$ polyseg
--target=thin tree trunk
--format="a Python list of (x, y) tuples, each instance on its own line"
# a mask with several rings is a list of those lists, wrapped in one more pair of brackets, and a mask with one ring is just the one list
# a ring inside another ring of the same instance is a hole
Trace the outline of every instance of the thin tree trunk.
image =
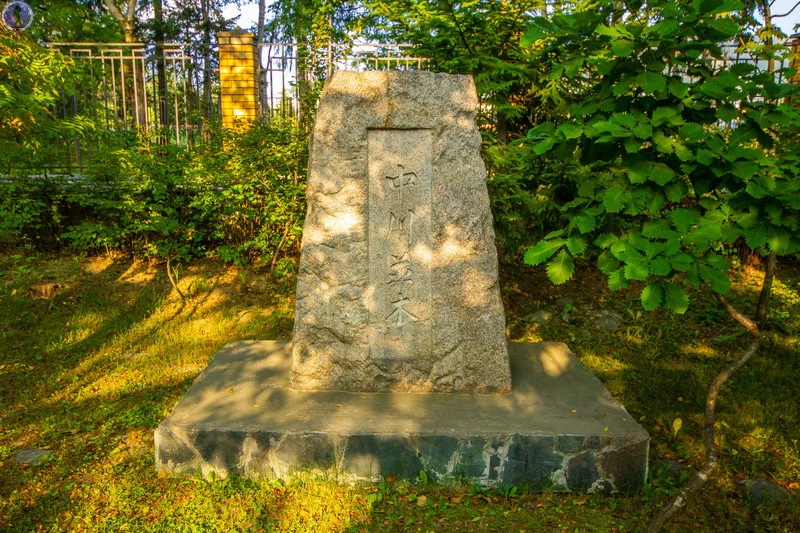
[(203, 66), (203, 90), (204, 112), (205, 117), (208, 121), (212, 116), (212, 101), (211, 86), (212, 82), (211, 63), (211, 27), (209, 9), (210, 11), (210, 0), (202, 0), (201, 4), (202, 14), (203, 36), (202, 40)]
[(277, 261), (280, 252), (284, 245), (289, 233), (293, 223), (293, 218), (290, 218), (287, 223), (284, 230), (281, 240), (276, 248), (271, 263), (270, 274), (274, 279), (275, 275), (274, 274)]
[(172, 286), (176, 291), (181, 299), (181, 300), (185, 302), (187, 298), (178, 286), (171, 267), (171, 254), (167, 254), (166, 261), (166, 270), (168, 278)]
[(169, 110), (167, 103), (167, 80), (165, 59), (164, 52), (164, 24), (162, 0), (153, 0), (154, 20), (155, 54), (157, 71), (158, 87), (159, 125), (163, 128), (168, 128), (170, 123)]
[(264, 78), (260, 70), (262, 65), (261, 60), (261, 46), (264, 40), (264, 30), (266, 10), (266, 0), (259, 0), (258, 9), (257, 33), (256, 40), (258, 64), (257, 65), (258, 72), (256, 73), (259, 99), (262, 115), (266, 110), (265, 100), (266, 101)]
[(705, 462), (701, 468), (678, 493), (673, 499), (669, 501), (649, 523), (647, 529), (648, 533), (657, 533), (672, 515), (685, 505), (687, 501), (702, 484), (707, 481), (717, 468), (718, 460), (715, 439), (715, 411), (717, 398), (723, 384), (751, 358), (758, 350), (762, 342), (760, 331), (757, 324), (734, 308), (722, 295), (717, 295), (717, 299), (728, 314), (751, 334), (752, 340), (750, 345), (740, 357), (716, 376), (709, 387), (706, 403), (706, 418), (704, 428)]
[(765, 328), (768, 310), (768, 302), (775, 273), (777, 260), (775, 251), (768, 253), (767, 262), (763, 283), (758, 302), (756, 313), (756, 321), (760, 328)]

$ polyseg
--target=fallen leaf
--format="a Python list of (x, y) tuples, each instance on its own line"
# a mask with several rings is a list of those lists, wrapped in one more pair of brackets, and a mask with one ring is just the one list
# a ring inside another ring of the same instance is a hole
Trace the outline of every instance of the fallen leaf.
[(545, 506), (545, 504), (543, 503), (539, 503), (534, 507), (539, 508), (544, 508)]
[(228, 388), (227, 392), (229, 393), (233, 393), (235, 391), (231, 388)]
[(575, 501), (576, 505), (581, 506), (585, 504), (587, 500), (583, 499), (585, 500), (581, 500), (576, 502)]
[(387, 483), (391, 483), (395, 481), (396, 479), (396, 477), (394, 476), (388, 476), (384, 478)]
[(336, 404), (335, 406), (338, 408), (342, 407), (342, 404)]
[(164, 471), (159, 471), (157, 475), (157, 476), (159, 479), (163, 479), (167, 477), (167, 473)]
[[(456, 504), (457, 504), (462, 502), (462, 497), (458, 496), (455, 496), (450, 498), (450, 502)], [(791, 489), (791, 486), (790, 487)]]
[(571, 409), (571, 413), (577, 413), (578, 411), (577, 409), (573, 409), (572, 411)]
[(789, 489), (791, 490), (800, 489), (800, 483), (796, 482), (791, 482), (793, 483), (789, 483), (788, 488)]
[(427, 505), (427, 498), (425, 495), (420, 495), (416, 500), (416, 505), (422, 507)]
[(682, 426), (682, 419), (678, 418), (676, 418), (673, 422), (672, 426), (673, 432), (673, 436), (676, 436), (677, 434), (680, 430)]

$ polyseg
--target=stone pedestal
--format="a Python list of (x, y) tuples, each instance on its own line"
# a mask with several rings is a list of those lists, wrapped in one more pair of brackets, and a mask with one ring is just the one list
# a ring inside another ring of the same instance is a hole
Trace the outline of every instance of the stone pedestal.
[(325, 473), (343, 481), (376, 480), (389, 475), (414, 478), (424, 469), (432, 479), (461, 481), (489, 486), (512, 485), (534, 490), (544, 488), (612, 491), (638, 489), (646, 482), (649, 436), (562, 343), (512, 343), (509, 347), (514, 392), (505, 395), (465, 394), (368, 393), (294, 390), (289, 387), (292, 345), (285, 341), (250, 341), (227, 344), (198, 378), (168, 418), (155, 431), (157, 470), (182, 475), (236, 474), (254, 478), (284, 478), (297, 471)]

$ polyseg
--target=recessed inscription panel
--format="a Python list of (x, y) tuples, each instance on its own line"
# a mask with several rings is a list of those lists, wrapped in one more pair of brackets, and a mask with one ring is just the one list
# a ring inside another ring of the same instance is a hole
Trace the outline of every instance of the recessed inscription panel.
[(369, 287), (367, 304), (370, 314), (370, 356), (375, 359), (411, 359), (430, 356), (431, 352), (430, 316), (432, 243), (431, 234), (431, 214), (432, 142), (430, 130), (419, 129), (415, 130), (368, 130), (369, 201), (368, 205), (369, 235)]

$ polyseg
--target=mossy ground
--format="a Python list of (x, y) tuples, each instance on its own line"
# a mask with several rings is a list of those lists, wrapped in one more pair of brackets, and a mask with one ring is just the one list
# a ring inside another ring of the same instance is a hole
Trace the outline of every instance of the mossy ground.
[[(0, 254), (0, 531), (638, 531), (679, 482), (661, 471), (652, 471), (649, 485), (639, 494), (610, 496), (554, 493), (529, 494), (394, 480), (375, 486), (340, 486), (330, 480), (298, 478), (287, 482), (213, 481), (159, 478), (153, 468), (153, 432), (221, 345), (236, 339), (290, 339), (293, 325), (293, 280), (273, 282), (259, 270), (227, 267), (216, 261), (201, 261), (181, 269), (179, 284), (192, 300), (181, 302), (167, 280), (163, 267), (120, 257), (81, 257), (8, 251)], [(718, 307), (709, 293), (692, 293), (692, 308), (684, 315), (643, 312), (636, 288), (610, 293), (601, 275), (585, 266), (571, 283), (552, 288), (540, 270), (509, 265), (501, 271), (509, 334), (513, 340), (558, 340), (566, 343), (652, 435), (651, 461), (674, 459), (690, 468), (699, 465), (705, 390), (712, 376), (747, 344), (748, 337)], [(718, 441), (721, 446), (721, 471), (667, 528), (673, 531), (800, 531), (800, 266), (783, 264), (776, 279), (770, 325), (763, 350), (726, 385), (719, 403)], [(793, 503), (767, 508), (747, 508), (738, 493), (737, 479), (763, 476), (794, 492)], [(752, 314), (761, 275), (756, 266), (735, 268), (731, 301)], [(620, 328), (611, 333), (593, 328), (587, 310), (617, 311), (623, 318)], [(36, 466), (17, 464), (14, 459), (20, 448), (51, 448), (55, 453)], [(60, 286), (54, 299), (31, 296), (30, 285), (52, 281)], [(532, 314), (543, 308), (552, 311), (555, 317), (542, 325), (532, 321)], [(554, 301), (563, 295), (574, 299), (564, 312)], [(680, 417), (682, 428), (675, 435), (673, 421)]]

